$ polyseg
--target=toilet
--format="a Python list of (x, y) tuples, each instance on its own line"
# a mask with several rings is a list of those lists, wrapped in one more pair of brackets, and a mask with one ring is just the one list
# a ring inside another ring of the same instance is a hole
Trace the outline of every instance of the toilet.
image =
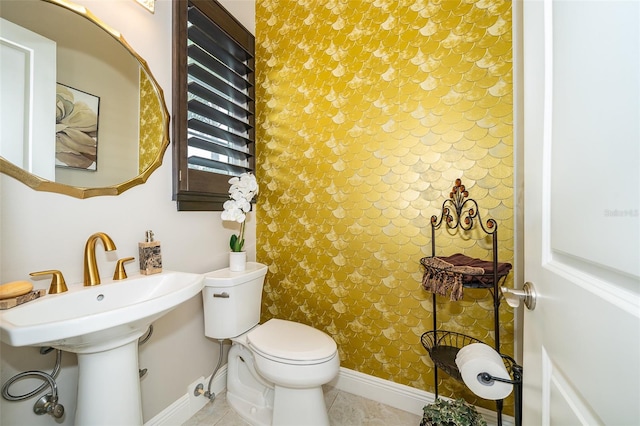
[(233, 272), (226, 268), (205, 274), (203, 291), (205, 336), (219, 340), (230, 339), (233, 343), (228, 355), (227, 374), (227, 401), (241, 417), (252, 425), (297, 426), (302, 425), (329, 425), (322, 387), (338, 375), (340, 362), (335, 341), (327, 334), (310, 326), (286, 320), (272, 319), (259, 325), (263, 284), (268, 267), (260, 263), (248, 262), (245, 271)]

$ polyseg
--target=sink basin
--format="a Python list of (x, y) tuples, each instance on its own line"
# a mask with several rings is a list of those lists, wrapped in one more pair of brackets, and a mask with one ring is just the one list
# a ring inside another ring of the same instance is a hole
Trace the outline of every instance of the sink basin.
[(46, 296), (0, 313), (1, 341), (14, 346), (50, 346), (73, 352), (83, 352), (83, 348), (94, 352), (97, 346), (104, 346), (140, 332), (144, 333), (149, 324), (183, 302), (200, 293), (203, 285), (203, 275), (169, 271), (151, 275), (138, 275), (119, 281), (104, 280), (102, 284), (86, 288), (81, 284), (71, 285), (68, 292)]
[(142, 425), (142, 414), (138, 365), (138, 339), (144, 334), (151, 323), (190, 298), (200, 294), (203, 286), (203, 275), (168, 271), (152, 275), (137, 275), (120, 281), (104, 280), (102, 284), (87, 288), (81, 284), (71, 285), (68, 292), (46, 296), (0, 313), (0, 337), (2, 341), (13, 346), (50, 346), (77, 354), (78, 368), (78, 390), (74, 423), (80, 425)]

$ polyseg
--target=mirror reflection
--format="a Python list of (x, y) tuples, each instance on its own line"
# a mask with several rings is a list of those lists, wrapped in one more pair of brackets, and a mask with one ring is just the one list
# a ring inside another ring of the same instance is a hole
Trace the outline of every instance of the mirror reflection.
[(3, 1), (0, 9), (1, 55), (0, 89), (3, 93), (0, 114), (0, 150), (2, 170), (36, 189), (51, 190), (81, 197), (107, 194), (114, 195), (145, 180), (152, 171), (159, 166), (168, 142), (168, 118), (162, 94), (144, 61), (132, 50), (118, 33), (104, 26), (84, 8), (50, 1)]

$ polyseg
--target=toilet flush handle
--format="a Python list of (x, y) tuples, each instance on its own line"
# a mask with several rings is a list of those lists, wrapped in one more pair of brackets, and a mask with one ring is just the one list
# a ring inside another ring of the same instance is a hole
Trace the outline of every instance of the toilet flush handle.
[(215, 298), (228, 298), (230, 297), (229, 293), (225, 292), (221, 293), (214, 293), (213, 296)]

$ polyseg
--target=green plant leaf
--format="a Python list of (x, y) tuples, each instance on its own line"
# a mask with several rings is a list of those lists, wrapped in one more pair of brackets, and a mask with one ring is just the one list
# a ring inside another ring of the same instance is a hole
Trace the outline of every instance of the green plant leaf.
[(232, 252), (241, 252), (244, 245), (245, 240), (238, 237), (238, 235), (234, 234), (233, 234), (230, 239), (230, 247)]
[(486, 426), (486, 422), (473, 406), (467, 404), (462, 398), (454, 401), (450, 401), (438, 398), (437, 400), (423, 408), (424, 414), (423, 419), (427, 425), (448, 425), (452, 424), (456, 425), (475, 426)]

